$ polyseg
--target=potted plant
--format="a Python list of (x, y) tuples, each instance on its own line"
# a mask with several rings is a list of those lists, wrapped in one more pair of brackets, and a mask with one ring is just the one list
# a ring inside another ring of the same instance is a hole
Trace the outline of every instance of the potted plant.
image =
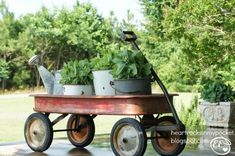
[(115, 89), (116, 94), (151, 94), (151, 64), (147, 63), (144, 57), (141, 52), (137, 51), (125, 50), (123, 50), (114, 57), (113, 62), (114, 63), (113, 70), (114, 82), (111, 84)]
[(86, 59), (84, 60), (79, 60), (81, 61), (76, 60), (70, 61), (64, 65), (61, 71), (61, 78), (60, 82), (64, 85), (64, 95), (92, 95), (93, 92), (92, 87), (92, 67), (88, 60)]
[(220, 79), (222, 78), (217, 78), (214, 80), (209, 80), (203, 87), (201, 94), (201, 98), (203, 99), (199, 104), (200, 111), (201, 111), (204, 118), (207, 126), (218, 127), (231, 127), (235, 125), (234, 121), (235, 119), (235, 104), (233, 101), (235, 97), (235, 93), (230, 85), (225, 84), (223, 80)]
[(95, 93), (97, 95), (113, 95), (115, 94), (115, 90), (110, 86), (110, 81), (113, 81), (113, 75), (111, 74), (112, 68), (112, 64), (113, 53), (108, 53), (102, 57), (98, 56), (92, 59), (93, 69), (92, 74), (93, 72), (93, 81)]

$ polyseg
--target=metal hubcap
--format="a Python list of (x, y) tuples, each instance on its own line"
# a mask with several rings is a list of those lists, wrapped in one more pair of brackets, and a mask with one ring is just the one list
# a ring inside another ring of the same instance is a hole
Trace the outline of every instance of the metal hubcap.
[(114, 139), (117, 139), (115, 140), (114, 140), (114, 144), (119, 153), (123, 153), (121, 154), (127, 156), (132, 156), (138, 150), (138, 146), (140, 142), (140, 138), (139, 138), (137, 130), (133, 127), (129, 125), (121, 125), (116, 131)]
[[(80, 121), (79, 126), (82, 125), (86, 125), (87, 126), (83, 126), (81, 127), (83, 128), (76, 130), (78, 131), (71, 131), (71, 138), (76, 142), (81, 142), (85, 141), (88, 136), (89, 130), (87, 125), (86, 124), (87, 124), (87, 122), (86, 118), (82, 117), (80, 117)], [(71, 124), (71, 128), (74, 129), (78, 128), (74, 126), (76, 125), (75, 124), (76, 120), (73, 120)]]
[(33, 147), (38, 147), (42, 146), (46, 138), (46, 128), (45, 126), (41, 120), (36, 118), (33, 118), (29, 123), (27, 127), (26, 136), (29, 144)]
[[(161, 150), (166, 151), (174, 151), (177, 147), (177, 143), (173, 143), (172, 144), (171, 139), (179, 139), (179, 136), (173, 135), (171, 135), (171, 132), (164, 132), (166, 133), (165, 136), (167, 137), (163, 138), (158, 138), (162, 136), (158, 133), (156, 134), (157, 136), (155, 140), (156, 140), (156, 142), (160, 148)], [(165, 121), (160, 124), (161, 125), (173, 125), (173, 123), (168, 121)]]

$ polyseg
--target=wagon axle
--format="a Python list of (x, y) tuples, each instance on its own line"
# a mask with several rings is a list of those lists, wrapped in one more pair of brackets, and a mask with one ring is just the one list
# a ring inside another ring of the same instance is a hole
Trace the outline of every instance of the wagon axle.
[(128, 143), (128, 139), (127, 138), (123, 138), (123, 143)]

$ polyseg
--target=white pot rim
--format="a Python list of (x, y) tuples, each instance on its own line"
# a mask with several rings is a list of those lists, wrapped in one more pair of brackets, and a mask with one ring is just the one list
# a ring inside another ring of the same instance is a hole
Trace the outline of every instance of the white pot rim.
[(101, 70), (94, 70), (91, 72), (98, 72), (109, 71), (113, 71), (110, 69), (103, 69)]

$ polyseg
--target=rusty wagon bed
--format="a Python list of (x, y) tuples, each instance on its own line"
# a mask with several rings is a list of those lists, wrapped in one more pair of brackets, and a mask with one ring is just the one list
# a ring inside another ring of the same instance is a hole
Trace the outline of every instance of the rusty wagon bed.
[[(33, 94), (35, 101), (34, 111), (38, 112), (53, 113), (59, 113), (80, 114), (84, 114), (107, 115), (141, 115), (150, 114), (169, 113), (171, 112), (170, 108), (165, 98), (164, 94), (140, 95), (136, 95), (102, 96), (77, 96), (61, 95)], [(172, 97), (178, 94), (170, 94), (171, 100), (174, 98)]]

